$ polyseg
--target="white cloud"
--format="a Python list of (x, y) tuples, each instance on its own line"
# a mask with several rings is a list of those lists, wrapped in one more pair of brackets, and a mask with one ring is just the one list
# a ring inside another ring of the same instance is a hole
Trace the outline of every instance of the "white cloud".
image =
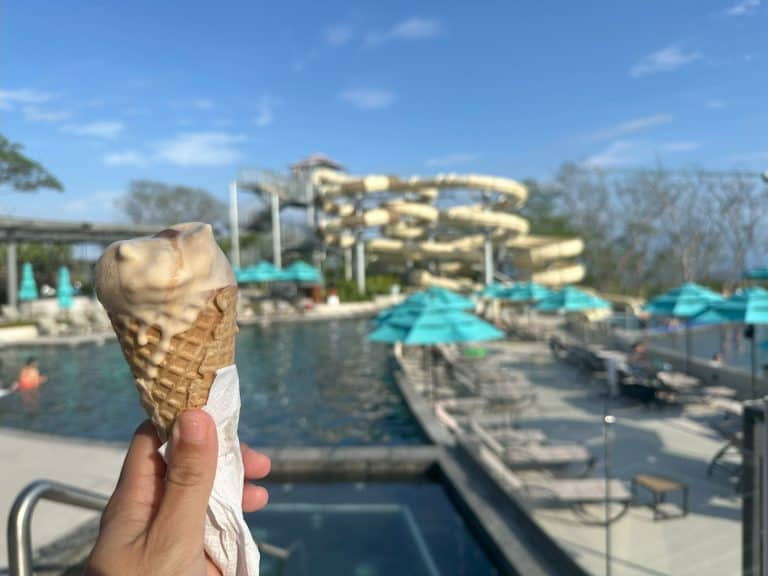
[(148, 163), (148, 159), (141, 153), (134, 150), (125, 150), (123, 151), (115, 152), (105, 155), (103, 159), (104, 164), (111, 166), (142, 166)]
[(373, 110), (386, 108), (392, 104), (395, 98), (395, 94), (391, 91), (385, 90), (358, 89), (356, 90), (349, 90), (341, 93), (340, 98), (360, 109), (365, 110)]
[(23, 109), (24, 118), (29, 121), (36, 122), (58, 123), (67, 119), (72, 115), (68, 112), (63, 110), (55, 111), (45, 111), (36, 106), (25, 106)]
[(229, 165), (238, 162), (242, 157), (241, 152), (235, 146), (246, 139), (243, 135), (224, 132), (195, 132), (179, 134), (174, 138), (158, 144), (156, 157), (160, 161), (180, 166), (202, 166)]
[(709, 100), (706, 104), (708, 108), (716, 109), (720, 109), (726, 107), (726, 102), (722, 100), (716, 100), (712, 99), (714, 100)]
[(741, 0), (730, 7), (726, 12), (727, 15), (732, 16), (744, 16), (749, 14), (755, 11), (761, 4), (761, 0)]
[(452, 166), (470, 163), (476, 159), (477, 155), (473, 153), (453, 153), (441, 156), (428, 159), (425, 164), (430, 167), (443, 167)]
[(272, 100), (267, 96), (263, 96), (259, 102), (256, 115), (253, 120), (256, 125), (260, 127), (265, 127), (271, 125), (274, 119), (274, 109)]
[(124, 128), (124, 124), (119, 121), (100, 121), (78, 125), (69, 125), (64, 127), (63, 131), (77, 135), (86, 136), (102, 139), (109, 140), (117, 138), (122, 132)]
[(633, 141), (622, 140), (618, 140), (613, 142), (600, 152), (587, 158), (583, 164), (586, 166), (596, 168), (606, 168), (629, 164), (633, 163), (637, 157), (636, 150), (637, 143)]
[(197, 99), (192, 102), (193, 107), (201, 110), (205, 110), (213, 108), (214, 104), (212, 100), (208, 99), (200, 98), (202, 99)]
[(55, 97), (52, 93), (31, 89), (4, 90), (0, 89), (0, 109), (5, 110), (11, 110), (16, 104), (38, 104), (50, 101)]
[(147, 115), (151, 113), (151, 109), (147, 107), (133, 107), (122, 110), (122, 114), (125, 116), (131, 117)]
[(347, 44), (351, 40), (353, 33), (350, 27), (343, 25), (335, 25), (326, 29), (324, 33), (324, 38), (327, 43), (334, 46), (339, 46)]
[(197, 99), (185, 100), (171, 100), (169, 103), (170, 107), (176, 109), (186, 109), (209, 110), (215, 106), (214, 101), (208, 98), (195, 98)]
[(394, 26), (390, 33), (393, 37), (412, 39), (433, 37), (441, 33), (441, 26), (439, 21), (434, 19), (427, 19), (415, 17), (403, 21)]
[(663, 151), (670, 152), (686, 152), (695, 150), (701, 147), (701, 143), (694, 141), (669, 141), (661, 144), (659, 148)]
[(630, 68), (629, 75), (633, 77), (640, 77), (657, 73), (673, 71), (693, 62), (701, 58), (701, 53), (694, 51), (686, 51), (674, 43), (643, 58), (636, 64)]
[(592, 141), (608, 140), (634, 133), (654, 127), (670, 123), (673, 119), (672, 115), (664, 114), (657, 114), (653, 115), (640, 117), (628, 120), (615, 125), (609, 128), (592, 133), (587, 136), (587, 140)]
[(374, 46), (379, 45), (390, 39), (406, 39), (410, 40), (434, 37), (440, 34), (442, 30), (441, 24), (438, 20), (415, 17), (411, 17), (396, 24), (388, 30), (384, 31), (373, 31), (366, 34), (364, 44), (368, 46)]

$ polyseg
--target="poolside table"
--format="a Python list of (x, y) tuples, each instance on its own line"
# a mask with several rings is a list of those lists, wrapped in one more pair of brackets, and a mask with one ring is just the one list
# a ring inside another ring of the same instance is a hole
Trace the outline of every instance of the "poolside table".
[(684, 482), (678, 481), (662, 476), (647, 474), (637, 474), (632, 478), (631, 485), (631, 490), (634, 503), (637, 504), (638, 492), (640, 486), (653, 495), (653, 502), (649, 504), (653, 511), (653, 520), (669, 516), (660, 512), (659, 505), (666, 502), (667, 493), (681, 492), (681, 502), (682, 512), (680, 516), (683, 517), (688, 514), (688, 486)]

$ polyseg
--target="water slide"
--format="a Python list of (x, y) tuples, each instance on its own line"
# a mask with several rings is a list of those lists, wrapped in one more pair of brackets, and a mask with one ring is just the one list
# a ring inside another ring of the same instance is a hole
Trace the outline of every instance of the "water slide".
[[(584, 266), (571, 260), (580, 255), (584, 248), (582, 239), (549, 237), (529, 234), (529, 222), (511, 211), (521, 206), (527, 198), (527, 190), (523, 185), (511, 179), (473, 174), (441, 174), (431, 177), (413, 177), (405, 179), (389, 175), (354, 176), (330, 169), (319, 169), (313, 175), (313, 181), (323, 199), (323, 211), (332, 217), (321, 221), (320, 225), (325, 234), (325, 244), (347, 248), (354, 244), (354, 231), (366, 228), (378, 228), (380, 236), (366, 241), (366, 250), (375, 258), (381, 257), (386, 260), (428, 264), (430, 268), (453, 276), (448, 278), (422, 270), (413, 270), (412, 279), (415, 284), (465, 288), (473, 284), (471, 278), (455, 278), (455, 274), (473, 274), (482, 260), (486, 238), (490, 236), (493, 247), (504, 249), (522, 278), (555, 287), (581, 281), (585, 276)], [(442, 189), (469, 188), (493, 194), (493, 201), (480, 204), (455, 206), (441, 211), (434, 204)], [(356, 211), (354, 201), (370, 194), (400, 194), (401, 198), (393, 200), (389, 197), (374, 208)], [(465, 232), (462, 236), (450, 238), (443, 235), (448, 230), (453, 230), (452, 235)]]

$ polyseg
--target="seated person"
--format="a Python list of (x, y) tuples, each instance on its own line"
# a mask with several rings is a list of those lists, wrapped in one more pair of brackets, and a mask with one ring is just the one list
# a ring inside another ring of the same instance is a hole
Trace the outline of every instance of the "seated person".
[(655, 372), (655, 368), (648, 354), (646, 346), (642, 340), (633, 344), (631, 352), (627, 360), (627, 363), (630, 369), (638, 375), (647, 377)]

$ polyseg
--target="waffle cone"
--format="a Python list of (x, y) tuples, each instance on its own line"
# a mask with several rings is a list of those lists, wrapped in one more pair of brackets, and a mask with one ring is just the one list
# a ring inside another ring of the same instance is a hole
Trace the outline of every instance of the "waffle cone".
[[(234, 364), (235, 352), (237, 287), (229, 286), (215, 291), (200, 312), (190, 328), (172, 338), (165, 354), (161, 352), (161, 330), (156, 324), (147, 328), (136, 318), (123, 314), (110, 317), (124, 355), (130, 367), (140, 393), (141, 402), (157, 429), (162, 439), (166, 439), (178, 414), (185, 409), (200, 408), (207, 403), (209, 392), (218, 369)], [(152, 359), (158, 355), (162, 357), (162, 362), (156, 367)], [(141, 345), (142, 337), (146, 344)]]

